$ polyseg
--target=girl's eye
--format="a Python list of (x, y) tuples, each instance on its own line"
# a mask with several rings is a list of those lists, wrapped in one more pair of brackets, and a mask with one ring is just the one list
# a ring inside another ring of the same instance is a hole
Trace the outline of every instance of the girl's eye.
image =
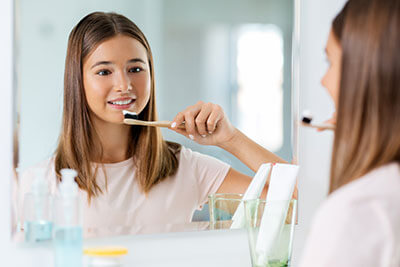
[(138, 67), (132, 67), (134, 68), (130, 68), (129, 71), (131, 73), (136, 73), (142, 71), (142, 68)]
[(101, 76), (105, 76), (110, 74), (112, 73), (108, 70), (101, 70), (96, 73)]

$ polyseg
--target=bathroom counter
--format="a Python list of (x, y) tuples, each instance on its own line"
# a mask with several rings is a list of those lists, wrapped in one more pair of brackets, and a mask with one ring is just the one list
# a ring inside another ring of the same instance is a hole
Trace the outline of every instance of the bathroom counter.
[[(106, 238), (100, 238), (86, 239), (84, 242), (84, 247), (102, 246), (122, 246), (128, 248), (128, 254), (124, 259), (125, 266), (134, 267), (132, 266), (149, 267), (167, 266), (180, 267), (178, 266), (205, 267), (219, 266), (242, 267), (251, 266), (246, 230), (217, 230), (215, 231), (209, 231), (187, 232), (145, 235), (117, 236)], [(53, 253), (51, 241), (35, 246), (27, 244), (15, 244), (18, 249), (18, 255), (15, 266), (35, 266), (39, 267), (53, 266)]]
[(239, 230), (220, 230), (216, 231), (189, 232), (181, 233), (170, 233), (159, 235), (148, 235), (126, 236), (113, 237), (108, 239), (89, 239), (85, 241), (85, 246), (111, 245), (128, 247), (128, 254), (125, 258), (126, 266), (141, 266), (145, 267), (172, 266), (197, 266), (201, 267), (208, 266), (236, 266), (240, 267), (251, 266), (250, 261), (248, 242), (246, 232)]

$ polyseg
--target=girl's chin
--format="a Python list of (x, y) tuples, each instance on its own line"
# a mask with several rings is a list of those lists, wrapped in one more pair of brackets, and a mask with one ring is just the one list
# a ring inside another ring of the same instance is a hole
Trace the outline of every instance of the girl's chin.
[(104, 121), (108, 122), (108, 123), (121, 125), (124, 124), (124, 117), (121, 112), (121, 115), (117, 115), (110, 117), (104, 119)]

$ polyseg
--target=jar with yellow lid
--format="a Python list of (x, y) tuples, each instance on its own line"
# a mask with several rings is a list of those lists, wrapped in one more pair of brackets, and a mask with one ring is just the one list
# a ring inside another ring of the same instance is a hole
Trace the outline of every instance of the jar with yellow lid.
[(85, 261), (87, 262), (86, 267), (123, 267), (122, 257), (128, 253), (128, 249), (121, 247), (96, 247), (94, 248), (84, 248)]

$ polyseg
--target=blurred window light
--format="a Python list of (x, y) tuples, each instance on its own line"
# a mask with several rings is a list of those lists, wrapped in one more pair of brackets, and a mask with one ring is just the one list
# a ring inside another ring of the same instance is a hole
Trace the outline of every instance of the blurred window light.
[(237, 95), (236, 94), (238, 128), (243, 132), (261, 145), (272, 151), (277, 151), (283, 146), (283, 64), (284, 60), (283, 41), (283, 37), (279, 28), (273, 25), (257, 24), (247, 24), (239, 26), (237, 30), (236, 47), (236, 69)]

